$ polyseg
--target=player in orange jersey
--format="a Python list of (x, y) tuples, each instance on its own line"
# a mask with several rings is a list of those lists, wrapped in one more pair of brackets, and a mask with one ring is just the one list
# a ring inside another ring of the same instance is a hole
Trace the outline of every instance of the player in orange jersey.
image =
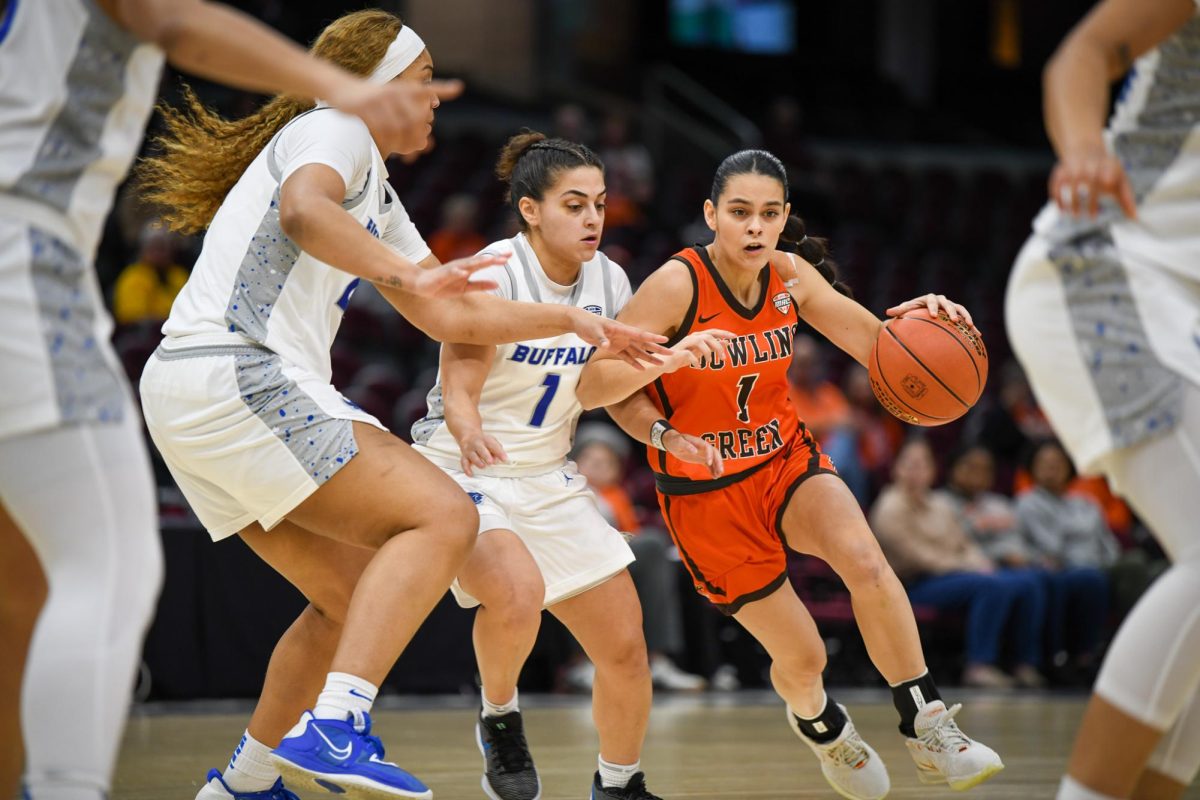
[[(616, 404), (610, 411), (626, 430), (648, 444), (664, 517), (698, 591), (750, 631), (772, 655), (771, 682), (787, 703), (789, 725), (818, 755), (825, 778), (847, 798), (882, 798), (890, 788), (887, 771), (876, 752), (859, 737), (844, 708), (828, 698), (821, 683), (826, 650), (813, 620), (787, 581), (784, 545), (827, 561), (850, 588), (858, 623), (873, 661), (891, 685), (907, 743), (923, 780), (966, 790), (1004, 768), (995, 751), (966, 737), (953, 721), (959, 707), (946, 708), (926, 668), (914, 618), (903, 587), (887, 563), (853, 496), (796, 414), (788, 398), (786, 374), (798, 321), (803, 319), (864, 365), (884, 323), (848, 297), (821, 240), (805, 235), (803, 221), (789, 215), (786, 173), (778, 159), (763, 150), (746, 150), (730, 156), (718, 168), (703, 214), (716, 236), (712, 244), (682, 250), (647, 279), (618, 318), (665, 335), (677, 352), (662, 365), (639, 371), (615, 359), (595, 358), (582, 375), (577, 394), (585, 408)], [(660, 448), (663, 433), (677, 427), (713, 443), (724, 461), (724, 475), (714, 479), (703, 466), (681, 462)], [(927, 295), (888, 309), (893, 317), (921, 307), (971, 321), (967, 310), (939, 295)], [(620, 401), (644, 388), (658, 407), (661, 419)], [(781, 239), (794, 245), (799, 257), (776, 250)]]

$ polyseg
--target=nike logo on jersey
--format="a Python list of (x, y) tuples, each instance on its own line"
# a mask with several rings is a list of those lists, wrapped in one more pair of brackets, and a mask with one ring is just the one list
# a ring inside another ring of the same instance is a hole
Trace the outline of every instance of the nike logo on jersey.
[(704, 324), (719, 316), (721, 312), (718, 312), (708, 316), (701, 316), (697, 319), (700, 324)]
[(341, 761), (346, 759), (350, 756), (353, 749), (353, 742), (348, 743), (344, 748), (340, 748), (334, 745), (318, 726), (313, 725), (313, 729), (329, 748), (330, 752), (336, 760)]

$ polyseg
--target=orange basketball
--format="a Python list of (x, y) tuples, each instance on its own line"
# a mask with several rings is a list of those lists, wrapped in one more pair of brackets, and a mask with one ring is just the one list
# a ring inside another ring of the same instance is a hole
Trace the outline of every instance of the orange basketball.
[(952, 322), (944, 311), (935, 320), (923, 308), (893, 320), (882, 330), (870, 355), (869, 370), (872, 388), (879, 402), (893, 415), (910, 424), (925, 426), (941, 425), (959, 418), (977, 402), (985, 387), (988, 371), (988, 356), (981, 337), (963, 321)]

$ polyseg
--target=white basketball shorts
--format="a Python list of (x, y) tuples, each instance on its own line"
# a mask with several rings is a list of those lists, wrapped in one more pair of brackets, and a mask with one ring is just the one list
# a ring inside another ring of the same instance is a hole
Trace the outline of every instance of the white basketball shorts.
[(146, 364), (140, 386), (144, 416), (151, 436), (185, 497), (214, 540), (229, 537), (257, 520), (268, 531), (358, 454), (351, 421), (357, 420), (387, 430), (377, 419), (359, 409), (326, 381), (264, 348), (247, 345), (166, 351), (162, 346)]
[[(577, 471), (573, 462), (567, 462), (562, 468), (536, 475), (517, 477), (468, 476), (459, 470), (445, 470), (474, 500), (480, 516), (480, 534), (497, 529), (509, 530), (518, 535), (537, 563), (545, 583), (545, 606), (549, 606), (590, 589), (617, 574), (635, 559), (622, 534), (605, 521), (584, 476)], [(467, 608), (479, 605), (479, 601), (467, 593), (456, 579), (450, 588), (460, 606)]]
[(1200, 281), (1117, 246), (1105, 230), (1059, 244), (1034, 234), (1018, 256), (1007, 290), (1005, 310), (1009, 340), (1029, 378), (1036, 397), (1081, 472), (1103, 473), (1113, 452), (1165, 434), (1180, 423), (1185, 389), (1200, 384)]

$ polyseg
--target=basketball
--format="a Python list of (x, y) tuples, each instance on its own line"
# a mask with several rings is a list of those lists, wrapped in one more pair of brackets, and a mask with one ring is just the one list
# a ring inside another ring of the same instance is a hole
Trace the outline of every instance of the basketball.
[(958, 419), (976, 403), (986, 384), (988, 369), (987, 351), (980, 336), (963, 321), (953, 322), (944, 311), (935, 320), (923, 308), (893, 320), (883, 328), (871, 352), (869, 364), (870, 382), (875, 395), (884, 408), (901, 420), (913, 425), (938, 426)]

